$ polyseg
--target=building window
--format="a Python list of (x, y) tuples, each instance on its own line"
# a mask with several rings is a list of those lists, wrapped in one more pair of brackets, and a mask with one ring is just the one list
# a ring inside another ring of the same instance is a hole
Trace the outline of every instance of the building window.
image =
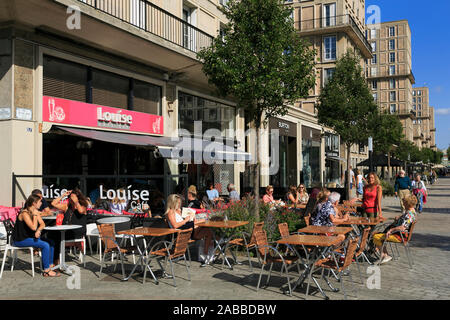
[(421, 91), (417, 91), (417, 95), (420, 96), (421, 96)]
[(396, 87), (396, 83), (395, 79), (390, 79), (389, 82), (390, 89), (395, 89)]
[(416, 91), (413, 91), (413, 96), (416, 96)]
[(324, 18), (323, 23), (323, 27), (328, 27), (337, 25), (336, 24), (336, 3), (332, 3), (330, 4), (325, 4), (323, 7), (323, 16)]
[(202, 121), (202, 127), (203, 131), (210, 129), (217, 129), (221, 132), (223, 137), (225, 137), (227, 133), (235, 129), (235, 118), (236, 112), (234, 107), (185, 93), (179, 92), (178, 96), (179, 106), (179, 128), (185, 129), (190, 132), (194, 132), (194, 121)]
[(162, 97), (161, 96), (161, 87), (159, 86), (136, 80), (132, 80), (134, 81), (133, 88), (133, 97), (132, 110), (145, 113), (160, 115)]
[(421, 97), (418, 97), (417, 100), (418, 103), (421, 103), (422, 101)]
[(376, 42), (371, 42), (372, 52), (376, 52)]
[(392, 114), (396, 113), (397, 109), (396, 111), (396, 105), (395, 104), (391, 104), (390, 107), (390, 113)]
[(373, 93), (372, 95), (373, 97), (373, 99), (376, 103), (378, 100), (378, 93)]
[(378, 81), (374, 80), (372, 82), (372, 90), (376, 90), (377, 88), (377, 82)]
[(370, 29), (370, 38), (372, 39), (376, 39), (376, 29)]
[(335, 69), (336, 68), (326, 68), (328, 69), (324, 69), (324, 75), (323, 86), (325, 86), (332, 77), (334, 73)]
[(371, 70), (371, 76), (377, 76), (377, 68), (376, 67), (372, 67)]
[(389, 62), (391, 63), (395, 63), (395, 52), (391, 52), (389, 55)]
[(396, 93), (395, 91), (391, 91), (390, 94), (390, 100), (391, 102), (396, 101)]
[(336, 36), (332, 36), (330, 37), (325, 37), (324, 40), (324, 59), (325, 61), (336, 60)]
[(130, 85), (129, 79), (125, 77), (111, 73), (99, 70), (94, 69), (92, 72), (92, 103), (94, 104), (107, 106), (119, 108), (124, 109), (128, 109), (128, 101)]
[(416, 110), (416, 105), (413, 105), (413, 110)]
[(389, 50), (395, 50), (395, 39), (391, 39), (393, 40), (389, 40)]
[(391, 66), (389, 66), (389, 75), (395, 75), (395, 65)]
[(389, 27), (389, 37), (394, 37), (395, 35), (395, 27)]
[[(413, 103), (416, 103), (416, 98), (414, 97), (413, 99)], [(414, 95), (414, 94), (413, 93), (413, 95)]]
[(378, 55), (374, 54), (373, 53), (372, 64), (377, 64), (377, 56)]

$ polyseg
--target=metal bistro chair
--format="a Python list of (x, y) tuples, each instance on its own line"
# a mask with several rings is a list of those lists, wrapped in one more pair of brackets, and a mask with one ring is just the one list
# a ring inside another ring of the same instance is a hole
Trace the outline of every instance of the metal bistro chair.
[(292, 296), (292, 292), (290, 282), (289, 273), (289, 269), (288, 265), (293, 266), (294, 262), (296, 264), (298, 269), (298, 273), (300, 274), (300, 270), (299, 259), (297, 255), (293, 256), (283, 255), (274, 247), (270, 246), (267, 239), (267, 235), (265, 231), (258, 231), (255, 235), (256, 242), (257, 246), (257, 254), (262, 266), (257, 285), (256, 291), (258, 291), (264, 269), (266, 264), (270, 263), (270, 267), (268, 276), (266, 282), (266, 287), (268, 286), (272, 270), (273, 264), (277, 262), (282, 263), (281, 274), (283, 273), (283, 268), (284, 268), (286, 276), (290, 296)]
[[(121, 261), (122, 273), (123, 278), (125, 278), (124, 261), (124, 255), (133, 253), (133, 252), (138, 249), (134, 246), (125, 247), (121, 247), (117, 242), (114, 230), (114, 226), (111, 224), (101, 224), (97, 226), (101, 239), (104, 243), (105, 248), (103, 254), (100, 258), (100, 274), (102, 273), (103, 265), (104, 263), (106, 266), (106, 260), (105, 258), (107, 253), (112, 253), (112, 262), (114, 259), (114, 254), (117, 254)], [(114, 268), (114, 273), (117, 266), (117, 259)]]
[[(184, 230), (180, 230), (178, 233), (177, 238), (174, 244), (168, 241), (161, 241), (155, 244), (150, 251), (150, 257), (148, 260), (147, 265), (149, 265), (152, 259), (152, 258), (156, 258), (157, 261), (165, 275), (165, 270), (160, 261), (163, 257), (167, 263), (169, 261), (171, 268), (171, 275), (173, 279), (174, 286), (176, 287), (176, 283), (174, 271), (173, 267), (173, 263), (183, 258), (188, 275), (188, 280), (191, 281), (189, 267), (186, 257), (186, 253), (188, 246), (188, 242), (190, 238), (192, 233), (192, 229), (188, 229)], [(143, 281), (144, 284), (145, 282), (147, 270), (147, 266), (145, 266)], [(160, 247), (164, 244), (164, 247), (156, 250), (153, 249)]]
[[(402, 244), (404, 246), (410, 268), (412, 268), (413, 264), (413, 262), (412, 255), (410, 251), (409, 244), (416, 222), (415, 220), (411, 225), (407, 235), (407, 237), (400, 231), (393, 232), (392, 234), (399, 234), (401, 238), (401, 242), (400, 243), (387, 240), (384, 241), (380, 252), (383, 252), (386, 243), (389, 243), (392, 253), (393, 251), (392, 244), (394, 244), (397, 252), (397, 255), (399, 258), (399, 254), (397, 246)], [(394, 256), (394, 259), (397, 260), (396, 256)], [(382, 259), (377, 263), (380, 264), (381, 260)]]
[[(339, 259), (333, 254), (329, 257), (320, 260), (315, 263), (315, 267), (323, 269), (321, 276), (327, 283), (334, 292), (336, 290), (332, 287), (327, 278), (324, 277), (324, 269), (330, 269), (338, 272), (338, 278), (341, 285), (341, 291), (343, 291), (345, 299), (347, 299), (347, 295), (344, 288), (342, 274), (343, 276), (344, 271), (348, 269), (352, 262), (356, 249), (359, 239), (358, 238), (354, 239), (349, 239), (347, 247), (345, 256), (343, 260)], [(348, 274), (352, 283), (356, 296), (356, 289), (353, 283), (351, 274), (350, 269)], [(308, 295), (310, 282), (309, 278), (308, 283), (307, 291), (306, 295)], [(313, 277), (314, 267), (310, 274), (310, 278)]]
[[(12, 235), (14, 227), (13, 223), (12, 223), (11, 219), (7, 219), (2, 221), (4, 225), (6, 232), (7, 232), (6, 239), (7, 242), (4, 248), (5, 252), (4, 253), (0, 275), (0, 279), (2, 278), (4, 267), (8, 254), (9, 250), (13, 256), (11, 264), (11, 273), (14, 269), (15, 262), (17, 259), (17, 250), (29, 250), (30, 252), (31, 263), (32, 271), (32, 275), (34, 278), (34, 256), (33, 252), (34, 248), (32, 247), (16, 247), (11, 244)], [(40, 269), (43, 270), (42, 265), (41, 259), (39, 259), (40, 265)], [(39, 257), (41, 257), (41, 252), (39, 249)]]
[[(252, 233), (250, 236), (247, 232), (242, 232), (244, 237), (240, 238), (236, 238), (231, 240), (227, 243), (227, 247), (224, 251), (228, 248), (229, 248), (235, 262), (237, 262), (237, 258), (235, 252), (234, 254), (232, 250), (233, 246), (236, 247), (236, 251), (238, 246), (240, 246), (246, 249), (249, 264), (250, 270), (251, 271), (253, 271), (252, 264), (250, 256), (250, 249), (252, 249), (256, 248), (256, 233), (262, 231), (264, 226), (264, 222), (255, 222), (253, 226)], [(247, 241), (246, 237), (250, 239)]]

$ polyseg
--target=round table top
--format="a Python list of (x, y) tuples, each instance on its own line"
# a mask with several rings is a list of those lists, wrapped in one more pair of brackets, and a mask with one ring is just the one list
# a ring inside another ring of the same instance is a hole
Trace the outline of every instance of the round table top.
[(83, 227), (80, 225), (59, 225), (57, 226), (52, 226), (46, 227), (43, 229), (48, 230), (63, 231), (77, 229)]
[(116, 224), (120, 223), (129, 222), (130, 220), (130, 218), (126, 217), (109, 217), (107, 218), (102, 218), (97, 220), (96, 222), (102, 224)]
[(51, 220), (56, 220), (57, 217), (55, 216), (45, 216), (41, 218), (43, 219), (46, 220), (44, 219)]

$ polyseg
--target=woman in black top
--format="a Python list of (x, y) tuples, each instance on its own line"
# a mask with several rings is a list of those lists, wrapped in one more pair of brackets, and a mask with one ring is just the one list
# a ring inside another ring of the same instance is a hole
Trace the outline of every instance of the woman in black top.
[(47, 239), (40, 239), (41, 235), (41, 231), (45, 228), (45, 224), (42, 219), (38, 210), (42, 203), (41, 198), (37, 195), (32, 195), (27, 198), (24, 208), (17, 217), (12, 236), (13, 245), (17, 247), (32, 247), (41, 249), (43, 266), (44, 270), (43, 275), (47, 277), (57, 277), (61, 274), (51, 270), (54, 265), (50, 265), (53, 260), (55, 243), (51, 240)]
[[(88, 202), (86, 198), (79, 189), (72, 190), (68, 191), (58, 198), (57, 198), (52, 201), (52, 206), (60, 210), (65, 212), (64, 214), (63, 225), (81, 225), (82, 228), (71, 230), (66, 231), (65, 238), (66, 240), (70, 240), (79, 239), (86, 235), (87, 213)], [(60, 240), (60, 233), (53, 233), (52, 236), (55, 240)], [(60, 203), (66, 196), (69, 196), (69, 200), (68, 203)], [(59, 245), (55, 249), (55, 257), (59, 257)]]

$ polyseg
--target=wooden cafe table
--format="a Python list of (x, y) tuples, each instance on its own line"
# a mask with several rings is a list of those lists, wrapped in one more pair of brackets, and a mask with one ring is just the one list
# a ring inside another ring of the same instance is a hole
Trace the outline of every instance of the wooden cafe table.
[[(234, 229), (248, 224), (248, 221), (239, 221), (225, 220), (223, 221), (208, 221), (198, 224), (198, 226), (203, 227), (213, 228), (230, 229)], [(216, 245), (213, 251), (219, 250), (224, 259), (230, 269), (233, 270), (233, 268), (229, 262), (226, 256), (226, 250), (228, 246), (228, 242), (229, 242), (233, 235), (222, 240), (221, 242), (214, 238)]]
[(349, 233), (353, 230), (351, 227), (339, 227), (331, 226), (333, 227), (321, 226), (315, 226), (311, 225), (304, 228), (298, 230), (298, 233), (317, 234), (326, 234), (341, 235), (345, 235)]
[[(312, 278), (321, 293), (325, 299), (329, 299), (323, 291), (316, 279), (312, 275), (315, 263), (323, 256), (326, 256), (329, 251), (335, 246), (340, 244), (343, 240), (342, 237), (335, 236), (315, 235), (291, 235), (291, 236), (278, 240), (277, 244), (289, 245), (293, 246), (296, 253), (301, 261), (303, 261), (294, 246), (309, 246), (313, 247), (312, 252), (308, 255), (307, 262), (303, 263), (305, 267), (304, 271), (296, 282), (292, 290), (293, 291), (306, 280), (307, 277)], [(308, 280), (306, 295), (308, 295), (310, 282)]]
[(146, 259), (148, 250), (152, 242), (152, 241), (148, 242), (143, 250), (141, 250), (138, 244), (137, 236), (149, 237), (153, 237), (152, 240), (158, 237), (162, 237), (168, 235), (172, 235), (172, 244), (173, 242), (173, 235), (179, 232), (179, 229), (165, 228), (153, 228), (146, 227), (142, 228), (139, 228), (117, 232), (119, 233), (117, 234), (128, 235), (133, 237), (136, 244), (137, 249), (139, 253), (139, 257), (129, 276), (122, 280), (126, 281), (132, 276), (136, 269), (138, 265), (145, 263), (145, 268), (148, 268), (156, 284), (160, 284), (159, 283), (151, 268)]

